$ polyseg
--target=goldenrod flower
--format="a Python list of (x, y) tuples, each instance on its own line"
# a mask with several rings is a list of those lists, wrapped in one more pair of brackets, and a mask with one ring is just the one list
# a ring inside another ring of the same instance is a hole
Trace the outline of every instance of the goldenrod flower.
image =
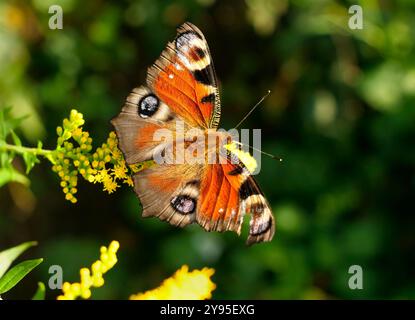
[(124, 179), (128, 176), (126, 174), (127, 172), (127, 168), (123, 164), (121, 165), (115, 165), (112, 171), (113, 175), (117, 178), (120, 179)]
[(124, 183), (132, 187), (134, 185), (133, 181), (131, 177), (127, 177), (124, 181)]
[(80, 282), (71, 283), (65, 282), (62, 287), (63, 294), (57, 297), (58, 300), (73, 300), (79, 297), (86, 299), (90, 298), (91, 294), (91, 287), (101, 287), (104, 283), (103, 275), (115, 265), (117, 261), (116, 253), (119, 248), (119, 241), (112, 241), (107, 249), (104, 245), (100, 249), (100, 259), (96, 261), (92, 264), (90, 269), (86, 268), (80, 269)]
[(208, 268), (204, 268), (201, 270), (194, 270), (190, 272), (188, 266), (184, 265), (171, 277), (163, 281), (160, 287), (145, 292), (130, 296), (130, 300), (196, 300), (211, 299), (211, 291), (215, 290), (216, 286), (211, 280), (210, 277), (215, 273), (214, 269)]
[(102, 181), (104, 185), (103, 191), (107, 191), (110, 194), (114, 192), (118, 186), (118, 185), (110, 176), (106, 176)]
[(77, 200), (75, 196), (78, 179), (78, 174), (91, 183), (103, 183), (103, 190), (109, 193), (113, 193), (119, 186), (122, 182), (132, 187), (133, 182), (131, 177), (133, 173), (137, 172), (137, 166), (141, 170), (145, 168), (145, 165), (138, 164), (133, 168), (126, 165), (122, 152), (118, 149), (118, 141), (115, 132), (110, 132), (106, 141), (92, 153), (92, 139), (87, 131), (84, 131), (82, 127), (84, 123), (83, 115), (76, 110), (72, 110), (68, 119), (64, 119), (62, 126), (57, 127), (56, 131), (58, 136), (57, 147), (56, 151), (52, 159), (53, 165), (52, 169), (56, 172), (61, 179), (61, 186), (65, 194), (65, 199), (75, 203)]

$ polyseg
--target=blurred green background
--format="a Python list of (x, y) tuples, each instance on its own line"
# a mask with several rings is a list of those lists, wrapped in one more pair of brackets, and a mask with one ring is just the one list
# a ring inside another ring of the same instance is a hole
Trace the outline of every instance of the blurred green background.
[[(143, 219), (139, 202), (132, 189), (125, 187), (108, 196), (99, 186), (83, 182), (79, 187), (79, 202), (74, 205), (65, 200), (59, 186), (59, 180), (45, 160), (32, 171), (30, 189), (12, 183), (0, 189), (0, 250), (30, 240), (39, 240), (39, 246), (24, 257), (44, 257), (43, 265), (3, 298), (31, 298), (38, 280), (48, 282), (48, 267), (56, 263), (63, 267), (65, 280), (77, 281), (79, 269), (98, 258), (98, 248), (114, 239), (121, 242), (119, 262), (106, 278), (105, 287), (93, 291), (93, 298), (127, 299), (130, 294), (153, 288), (185, 263), (194, 268), (208, 266), (216, 269), (214, 299), (252, 299), (415, 298), (415, 234), (414, 229), (415, 143), (415, 2), (408, 0), (385, 1), (269, 0), (224, 1), (206, 0), (157, 1), (153, 0), (132, 1), (24, 0), (0, 2), (0, 106), (12, 106), (15, 115), (30, 115), (19, 132), (28, 146), (41, 139), (45, 147), (54, 148), (56, 141), (55, 129), (74, 107), (83, 113), (96, 146), (103, 142), (111, 128), (109, 120), (118, 113), (130, 89), (145, 82), (146, 69), (159, 55), (168, 41), (174, 39), (176, 27), (185, 21), (193, 22), (206, 34), (220, 81), (223, 105), (221, 127), (231, 129), (269, 88), (273, 92), (260, 108), (244, 124), (244, 128), (262, 128), (262, 149), (283, 157), (282, 163), (262, 157), (262, 172), (256, 177), (273, 207), (278, 230), (272, 243), (245, 247), (246, 230), (240, 238), (233, 233), (206, 233), (198, 225), (179, 230), (156, 219)], [(348, 8), (353, 4), (363, 5), (364, 30), (350, 30)], [(364, 290), (350, 290), (348, 268), (355, 264), (362, 266), (364, 274)], [(50, 30), (48, 9), (51, 4), (62, 5), (64, 30)], [(60, 291), (47, 290), (48, 298), (54, 298)]]

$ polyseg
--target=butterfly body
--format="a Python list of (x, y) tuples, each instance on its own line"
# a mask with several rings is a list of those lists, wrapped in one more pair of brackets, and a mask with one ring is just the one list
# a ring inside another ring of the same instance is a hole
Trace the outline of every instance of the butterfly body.
[(232, 135), (217, 128), (221, 110), (218, 86), (208, 45), (201, 31), (191, 23), (184, 23), (178, 30), (175, 40), (169, 43), (159, 58), (148, 70), (147, 85), (136, 88), (130, 93), (120, 114), (111, 121), (115, 127), (120, 147), (128, 164), (134, 164), (148, 160), (154, 160), (158, 164), (134, 174), (134, 187), (143, 207), (143, 216), (155, 216), (174, 225), (182, 227), (195, 222), (201, 225), (206, 231), (234, 231), (240, 233), (243, 220), (246, 213), (251, 215), (248, 244), (271, 240), (275, 230), (275, 222), (269, 205), (252, 176), (249, 167), (245, 165), (236, 152), (226, 146), (232, 143)]

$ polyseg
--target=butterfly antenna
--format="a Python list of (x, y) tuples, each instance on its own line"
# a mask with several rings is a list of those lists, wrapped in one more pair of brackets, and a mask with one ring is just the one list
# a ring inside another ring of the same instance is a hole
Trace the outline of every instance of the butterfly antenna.
[(244, 117), (238, 124), (234, 127), (235, 129), (241, 125), (259, 105), (268, 97), (271, 92), (269, 89), (268, 91), (255, 105)]
[[(271, 154), (263, 151), (252, 146), (248, 146), (248, 147), (261, 153), (272, 158), (272, 159), (282, 162), (283, 160), (282, 158)], [(241, 146), (244, 146), (244, 144), (241, 144), (243, 143), (236, 141), (234, 141), (232, 142)]]

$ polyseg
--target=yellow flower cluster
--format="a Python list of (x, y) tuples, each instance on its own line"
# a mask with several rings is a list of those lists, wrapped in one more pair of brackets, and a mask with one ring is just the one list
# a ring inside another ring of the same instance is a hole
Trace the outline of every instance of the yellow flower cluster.
[[(92, 149), (92, 141), (87, 132), (85, 133), (80, 129), (84, 122), (83, 115), (72, 109), (69, 119), (64, 119), (62, 127), (58, 126), (56, 131), (58, 136), (57, 141), (57, 147), (52, 157), (53, 164), (52, 170), (58, 174), (61, 179), (61, 184), (62, 189), (65, 194), (65, 198), (73, 203), (77, 201), (74, 195), (77, 191), (78, 177), (77, 178), (78, 173), (72, 164), (81, 160), (86, 161), (87, 159), (84, 154), (88, 152)], [(77, 144), (70, 142), (72, 138)]]
[[(88, 177), (89, 181), (94, 183), (98, 182), (103, 184), (103, 190), (109, 193), (114, 192), (119, 185), (118, 180), (131, 186), (132, 186), (133, 182), (130, 175), (122, 154), (118, 147), (118, 141), (115, 133), (111, 132), (106, 142), (99, 148), (96, 151), (92, 156), (92, 167), (95, 174)], [(110, 168), (106, 166), (110, 164)]]
[(224, 145), (224, 147), (238, 157), (238, 158), (245, 166), (248, 170), (249, 172), (253, 173), (257, 167), (257, 163), (254, 157), (249, 154), (249, 152), (246, 152), (239, 149), (236, 143), (232, 143)]
[(130, 300), (202, 300), (211, 298), (211, 293), (217, 286), (211, 281), (210, 277), (215, 273), (214, 269), (208, 268), (204, 268), (201, 270), (194, 270), (190, 273), (188, 266), (184, 265), (171, 277), (165, 280), (160, 287), (154, 289), (146, 292), (130, 296)]
[(117, 261), (116, 253), (119, 248), (119, 241), (112, 241), (107, 249), (104, 245), (100, 249), (100, 259), (96, 261), (91, 265), (91, 269), (87, 268), (82, 268), (80, 271), (80, 282), (71, 283), (65, 282), (62, 287), (63, 294), (57, 297), (58, 300), (73, 300), (79, 297), (86, 299), (90, 298), (91, 294), (91, 287), (101, 287), (104, 283), (103, 275), (115, 265)]
[(133, 183), (131, 175), (137, 168), (128, 168), (121, 152), (118, 148), (118, 141), (115, 133), (111, 131), (106, 142), (99, 147), (92, 154), (92, 139), (87, 131), (83, 131), (82, 127), (85, 122), (82, 114), (75, 110), (71, 110), (69, 119), (64, 119), (62, 127), (57, 127), (57, 147), (51, 159), (53, 163), (52, 170), (58, 174), (61, 179), (61, 184), (62, 189), (65, 194), (65, 198), (73, 203), (77, 201), (75, 194), (77, 193), (78, 175), (80, 175), (89, 182), (103, 184), (103, 190), (112, 193), (119, 187), (119, 183), (125, 183), (132, 187)]

